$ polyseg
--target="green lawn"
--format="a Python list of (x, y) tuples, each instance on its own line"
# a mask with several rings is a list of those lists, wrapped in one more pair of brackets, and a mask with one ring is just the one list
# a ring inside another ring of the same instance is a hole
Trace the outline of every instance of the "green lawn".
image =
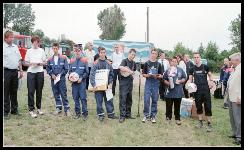
[[(226, 136), (231, 134), (229, 119), (228, 110), (222, 108), (223, 100), (212, 99), (213, 121), (213, 132), (209, 133), (206, 132), (205, 128), (198, 130), (193, 127), (198, 122), (190, 118), (182, 118), (182, 126), (177, 126), (173, 121), (170, 125), (165, 122), (165, 101), (158, 101), (158, 107), (157, 124), (152, 124), (151, 122), (143, 123), (141, 121), (143, 113), (143, 101), (141, 101), (140, 108), (141, 117), (133, 120), (126, 120), (122, 125), (116, 120), (109, 120), (105, 117), (105, 121), (101, 123), (97, 120), (96, 111), (96, 105), (93, 92), (88, 94), (88, 106), (89, 116), (88, 120), (84, 122), (81, 118), (77, 120), (72, 117), (68, 118), (63, 116), (59, 117), (51, 114), (55, 111), (55, 103), (52, 95), (49, 78), (46, 77), (43, 92), (43, 96), (42, 107), (45, 115), (34, 119), (29, 116), (27, 106), (27, 93), (26, 80), (23, 80), (23, 84), (21, 90), (18, 91), (19, 112), (23, 115), (19, 116), (15, 116), (11, 115), (9, 120), (4, 120), (4, 145), (7, 146), (235, 146), (232, 139), (230, 139)], [(138, 87), (134, 87), (132, 112), (135, 117), (137, 113), (138, 93)], [(72, 110), (74, 110), (74, 102), (71, 95), (71, 88), (70, 83), (67, 83), (68, 91), (68, 97)], [(116, 115), (119, 115), (119, 101), (117, 93), (114, 100)], [(204, 124), (206, 127), (206, 122)]]

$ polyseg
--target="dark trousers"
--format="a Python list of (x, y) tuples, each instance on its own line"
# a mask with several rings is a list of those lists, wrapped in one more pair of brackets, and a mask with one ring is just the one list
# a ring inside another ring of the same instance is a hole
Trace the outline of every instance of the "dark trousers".
[(16, 70), (4, 69), (4, 114), (6, 114), (7, 115), (10, 111), (10, 106), (11, 108), (11, 113), (16, 113), (18, 108), (17, 96), (18, 82), (18, 72), (16, 68)]
[(34, 104), (35, 103), (34, 100), (34, 95), (36, 91), (36, 105), (37, 109), (41, 109), (42, 90), (43, 89), (44, 81), (44, 72), (33, 73), (29, 72), (27, 74), (27, 80), (28, 96), (28, 105), (29, 111), (33, 111), (35, 109)]
[(160, 81), (159, 87), (159, 91), (160, 99), (162, 100), (166, 99), (164, 97), (165, 90), (163, 81)]
[[(133, 82), (133, 80), (130, 80), (126, 81), (120, 80), (119, 89), (120, 93), (119, 94), (120, 101), (119, 102), (120, 112), (120, 116), (123, 117), (131, 117), (132, 98)], [(129, 81), (131, 82), (128, 82)]]
[(66, 82), (65, 78), (62, 78), (61, 76), (61, 80), (54, 85), (54, 81), (55, 80), (51, 79), (51, 85), (52, 89), (56, 104), (56, 109), (62, 110), (62, 104), (64, 107), (64, 111), (66, 112), (70, 109), (69, 102), (67, 98), (67, 93)]
[(88, 67), (89, 71), (88, 73), (88, 77), (86, 79), (86, 89), (88, 89), (89, 83), (89, 79), (91, 68), (92, 67)]
[(105, 104), (107, 112), (108, 117), (113, 117), (115, 115), (114, 110), (114, 108), (113, 99), (112, 99), (108, 101), (107, 102), (106, 93), (103, 91), (96, 91), (95, 93), (95, 97), (97, 105), (97, 114), (99, 117), (103, 117), (105, 116), (102, 104), (103, 104), (103, 100), (105, 103)]
[(208, 86), (209, 85), (197, 85), (197, 90), (195, 94), (194, 93), (195, 97), (195, 101), (197, 110), (197, 114), (203, 114), (202, 105), (202, 103), (204, 103), (205, 115), (206, 116), (212, 116), (211, 105), (211, 101), (210, 90)]
[(113, 69), (113, 74), (114, 74), (112, 88), (112, 92), (114, 96), (115, 94), (116, 82), (118, 77), (119, 71), (119, 69)]
[(169, 118), (171, 121), (172, 117), (172, 107), (174, 103), (174, 110), (175, 120), (180, 120), (180, 112), (181, 98), (166, 98), (166, 118)]
[(72, 94), (75, 104), (75, 110), (76, 114), (80, 114), (80, 102), (81, 100), (82, 108), (82, 115), (86, 116), (88, 115), (87, 104), (87, 96), (85, 88), (86, 86), (85, 80), (83, 83), (83, 81), (80, 83), (73, 83), (72, 86)]

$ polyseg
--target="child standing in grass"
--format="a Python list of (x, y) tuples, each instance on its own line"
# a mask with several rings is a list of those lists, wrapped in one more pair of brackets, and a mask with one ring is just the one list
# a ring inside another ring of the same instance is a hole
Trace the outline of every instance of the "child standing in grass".
[[(67, 57), (64, 55), (60, 55), (58, 52), (59, 48), (59, 44), (57, 43), (53, 43), (53, 49), (54, 55), (48, 59), (46, 69), (51, 78), (51, 85), (54, 97), (55, 97), (56, 107), (55, 115), (57, 115), (61, 114), (62, 110), (62, 104), (64, 107), (64, 111), (66, 116), (70, 116), (70, 109), (69, 102), (67, 98), (67, 92), (65, 75), (68, 73), (68, 66)], [(58, 77), (59, 78), (61, 79), (56, 83), (55, 84), (55, 79), (56, 81)]]

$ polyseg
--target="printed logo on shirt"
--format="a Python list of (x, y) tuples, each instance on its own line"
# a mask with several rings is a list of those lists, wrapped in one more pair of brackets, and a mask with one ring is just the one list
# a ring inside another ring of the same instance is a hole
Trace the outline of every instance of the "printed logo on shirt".
[(200, 71), (197, 71), (195, 72), (199, 74), (204, 73), (201, 69)]

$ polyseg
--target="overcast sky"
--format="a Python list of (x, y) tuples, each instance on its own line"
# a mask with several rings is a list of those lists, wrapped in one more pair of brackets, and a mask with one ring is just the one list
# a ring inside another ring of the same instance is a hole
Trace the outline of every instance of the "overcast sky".
[[(230, 32), (228, 29), (232, 20), (236, 18), (241, 12), (241, 3), (235, 3), (231, 4), (229, 3), (217, 4), (212, 3), (194, 4), (180, 3), (176, 4), (170, 3), (157, 3), (159, 4), (151, 3), (116, 3), (121, 9), (124, 12), (126, 20), (126, 35), (120, 40), (127, 41), (132, 41), (145, 42), (146, 23), (146, 8), (149, 7), (149, 42), (154, 43), (155, 46), (163, 49), (172, 50), (177, 43), (177, 42), (181, 42), (188, 48), (195, 50), (199, 47), (201, 42), (205, 48), (210, 40), (216, 42), (220, 50), (229, 49), (233, 46), (228, 44), (230, 42)], [(97, 16), (101, 10), (114, 5), (114, 3), (98, 3), (94, 4), (90, 3), (69, 3), (53, 4), (33, 3), (32, 7), (36, 17), (34, 29), (42, 29), (48, 37), (57, 39), (62, 34), (76, 43), (86, 43), (87, 41), (98, 40), (101, 32), (97, 23)]]

